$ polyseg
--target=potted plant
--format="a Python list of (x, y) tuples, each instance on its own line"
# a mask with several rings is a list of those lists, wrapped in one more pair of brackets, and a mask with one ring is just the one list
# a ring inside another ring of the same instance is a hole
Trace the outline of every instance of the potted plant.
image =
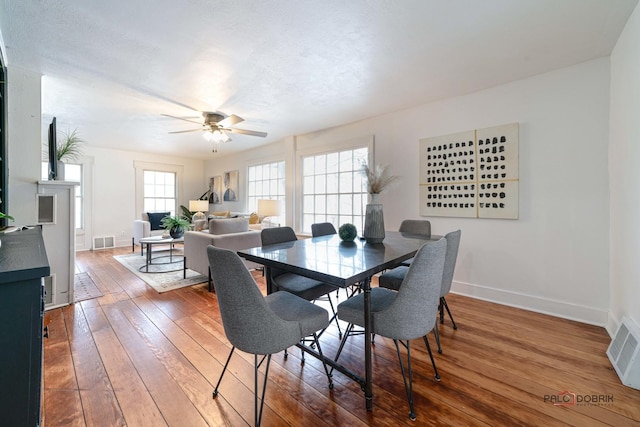
[(57, 172), (58, 174), (57, 179), (64, 180), (64, 167), (65, 161), (76, 160), (82, 155), (82, 147), (84, 140), (80, 138), (77, 129), (72, 130), (74, 131), (61, 132), (63, 137), (57, 142)]
[(176, 215), (177, 216), (168, 216), (170, 215), (164, 217), (161, 221), (162, 227), (169, 231), (169, 233), (173, 239), (182, 237), (186, 228), (190, 227), (190, 223), (185, 217)]

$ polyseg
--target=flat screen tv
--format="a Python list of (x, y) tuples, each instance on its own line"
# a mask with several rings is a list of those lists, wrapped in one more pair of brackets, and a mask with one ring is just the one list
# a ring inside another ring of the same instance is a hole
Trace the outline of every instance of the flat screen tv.
[(55, 180), (57, 176), (57, 138), (56, 121), (56, 117), (53, 117), (51, 124), (49, 125), (48, 138), (48, 146), (49, 154), (48, 158), (49, 162), (49, 169), (48, 180)]

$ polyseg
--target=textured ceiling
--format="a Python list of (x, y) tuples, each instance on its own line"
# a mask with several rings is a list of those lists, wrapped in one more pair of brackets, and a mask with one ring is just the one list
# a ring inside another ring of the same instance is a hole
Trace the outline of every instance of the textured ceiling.
[[(335, 126), (440, 99), (460, 95), (603, 56), (608, 56), (638, 0), (320, 0), (238, 0), (234, 1), (116, 0), (0, 0), (0, 30), (5, 43), (7, 65), (43, 74), (43, 124), (57, 116), (60, 128), (76, 128), (88, 143), (96, 146), (207, 158), (246, 149), (294, 135)], [(237, 114), (246, 120), (236, 127), (268, 132), (267, 139), (233, 134), (233, 140), (214, 154), (199, 132), (176, 134), (167, 133), (199, 127), (160, 115), (196, 116), (196, 110)]]

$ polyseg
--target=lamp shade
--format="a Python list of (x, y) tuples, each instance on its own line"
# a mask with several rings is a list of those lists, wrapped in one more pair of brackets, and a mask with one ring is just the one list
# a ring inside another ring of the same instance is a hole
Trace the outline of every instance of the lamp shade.
[(258, 214), (264, 217), (279, 216), (281, 212), (281, 206), (279, 200), (264, 199), (259, 199), (258, 204), (257, 211), (258, 209)]
[(208, 211), (209, 207), (209, 203), (208, 200), (189, 200), (189, 210), (193, 212), (204, 212)]

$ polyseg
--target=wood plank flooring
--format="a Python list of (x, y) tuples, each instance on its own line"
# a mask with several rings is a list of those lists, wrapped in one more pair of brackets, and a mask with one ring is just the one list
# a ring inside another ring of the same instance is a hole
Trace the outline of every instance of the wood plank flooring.
[[(444, 353), (434, 353), (442, 380), (437, 383), (423, 341), (411, 342), (417, 422), (411, 422), (393, 341), (377, 336), (373, 353), (374, 375), (374, 410), (367, 413), (359, 386), (338, 372), (334, 374), (335, 389), (329, 391), (321, 363), (308, 355), (302, 366), (298, 349), (292, 348), (286, 361), (281, 352), (272, 358), (263, 419), (264, 426), (395, 426), (399, 425), (504, 426), (521, 425), (640, 426), (640, 391), (622, 386), (604, 353), (610, 341), (605, 329), (451, 294), (447, 299), (459, 328), (454, 331), (448, 318), (439, 327)], [(45, 320), (50, 332), (44, 348), (44, 426), (240, 426), (253, 424), (253, 356), (236, 351), (221, 386), (218, 398), (212, 400), (212, 391), (230, 349), (221, 323), (215, 295), (207, 292), (205, 284), (159, 294), (111, 258), (131, 250), (121, 249), (77, 253), (77, 268), (91, 277), (104, 296), (46, 312)], [(363, 372), (362, 337), (351, 337), (339, 360), (358, 372)], [(340, 342), (334, 325), (321, 339), (324, 353), (334, 355)], [(574, 405), (555, 405), (544, 398), (566, 391), (574, 393), (581, 402)], [(258, 271), (254, 275), (264, 293), (264, 282)]]

